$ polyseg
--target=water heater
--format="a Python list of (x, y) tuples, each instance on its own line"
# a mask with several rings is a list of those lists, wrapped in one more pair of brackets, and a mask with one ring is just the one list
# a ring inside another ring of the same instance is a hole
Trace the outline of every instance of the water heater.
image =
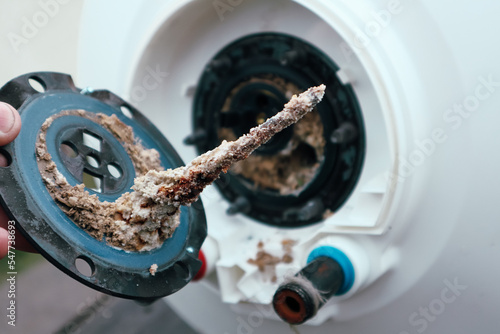
[[(500, 47), (496, 44), (500, 4), (485, 0), (450, 3), (426, 0), (352, 1), (306, 0), (183, 0), (135, 2), (87, 0), (84, 5), (78, 52), (78, 83), (108, 89), (120, 95), (143, 112), (169, 140), (185, 162), (225, 140), (234, 139), (279, 110), (291, 96), (313, 85), (326, 84), (325, 98), (312, 114), (259, 149), (249, 160), (231, 169), (201, 195), (209, 231), (199, 256), (204, 263), (195, 282), (164, 300), (187, 322), (201, 333), (290, 333), (290, 323), (301, 333), (496, 333), (500, 323), (497, 314), (500, 296), (497, 284), (499, 272), (494, 260), (500, 257), (500, 191), (500, 137), (498, 133), (500, 96)], [(337, 279), (334, 291), (324, 287)]]

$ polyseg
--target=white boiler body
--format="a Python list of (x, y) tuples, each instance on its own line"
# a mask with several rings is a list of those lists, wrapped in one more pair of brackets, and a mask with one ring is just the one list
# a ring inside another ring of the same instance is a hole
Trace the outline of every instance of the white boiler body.
[[(302, 333), (387, 333), (402, 334), (425, 333), (498, 333), (500, 293), (498, 287), (500, 248), (500, 65), (500, 44), (498, 40), (500, 3), (495, 1), (367, 0), (233, 0), (109, 1), (87, 0), (84, 6), (79, 43), (77, 84), (108, 89), (122, 96), (138, 107), (164, 133), (186, 163), (197, 155), (195, 149), (182, 142), (192, 131), (192, 113), (194, 94), (203, 69), (216, 53), (230, 43), (253, 33), (276, 32), (301, 38), (328, 55), (340, 68), (337, 76), (352, 87), (362, 111), (366, 134), (365, 160), (359, 180), (350, 197), (335, 214), (309, 227), (286, 229), (265, 225), (240, 214), (229, 217), (225, 212), (229, 204), (212, 185), (202, 196), (207, 218), (209, 235), (204, 247), (211, 274), (164, 299), (184, 320), (201, 333), (289, 333), (291, 328), (274, 314), (269, 303), (284, 273), (300, 269), (312, 248), (326, 244), (341, 249), (352, 259), (356, 274), (353, 286), (346, 295), (332, 298), (311, 321), (297, 328)], [(285, 238), (297, 240), (293, 263), (277, 268), (278, 283), (263, 279), (247, 261), (256, 251), (256, 242), (263, 239), (271, 248)]]

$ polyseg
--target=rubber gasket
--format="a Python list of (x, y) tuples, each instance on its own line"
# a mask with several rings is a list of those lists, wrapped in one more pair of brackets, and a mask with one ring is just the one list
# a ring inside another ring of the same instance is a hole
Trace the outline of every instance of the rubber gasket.
[[(207, 232), (204, 210), (200, 199), (189, 207), (182, 207), (179, 226), (171, 238), (167, 239), (160, 248), (145, 252), (126, 252), (107, 245), (105, 241), (96, 240), (76, 225), (61, 211), (48, 192), (39, 171), (35, 155), (35, 144), (40, 127), (46, 119), (65, 110), (82, 109), (88, 112), (114, 114), (123, 122), (132, 127), (134, 134), (146, 148), (154, 148), (159, 152), (162, 165), (165, 169), (183, 165), (182, 160), (159, 130), (132, 106), (111, 92), (104, 90), (90, 91), (76, 88), (70, 75), (50, 72), (39, 72), (22, 75), (5, 84), (0, 90), (0, 100), (8, 103), (18, 109), (22, 122), (21, 133), (13, 142), (0, 148), (8, 157), (11, 165), (0, 168), (0, 188), (1, 204), (10, 218), (16, 221), (17, 228), (46, 259), (67, 274), (85, 285), (111, 295), (147, 302), (174, 293), (186, 285), (196, 274), (202, 265), (197, 256)], [(112, 201), (129, 190), (135, 176), (135, 171), (119, 142), (103, 127), (83, 117), (63, 116), (57, 119), (61, 124), (50, 131), (61, 132), (73, 127), (90, 130), (103, 138), (108, 138), (107, 142), (120, 160), (124, 181), (109, 191), (100, 193), (89, 190), (103, 200)], [(54, 159), (59, 170), (72, 185), (79, 183), (70, 170)], [(88, 263), (93, 272), (89, 277), (79, 272), (76, 265), (77, 259), (82, 259)], [(30, 84), (30, 79), (43, 85), (43, 92), (36, 91)], [(47, 142), (47, 146), (52, 156), (57, 157), (54, 151), (58, 145)], [(152, 264), (157, 264), (158, 268), (154, 276), (148, 271)], [(131, 118), (124, 115), (120, 107), (126, 107), (132, 114)], [(57, 132), (46, 137), (55, 140), (61, 137)]]

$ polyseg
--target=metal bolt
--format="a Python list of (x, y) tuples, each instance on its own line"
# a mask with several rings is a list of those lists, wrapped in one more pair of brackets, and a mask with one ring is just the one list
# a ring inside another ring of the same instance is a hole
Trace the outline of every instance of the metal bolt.
[(251, 208), (251, 204), (249, 200), (245, 197), (243, 196), (238, 196), (235, 201), (231, 203), (230, 207), (227, 209), (226, 213), (229, 215), (233, 215), (237, 213), (241, 213), (245, 214), (250, 212)]
[(186, 145), (195, 145), (201, 143), (201, 142), (206, 140), (207, 136), (207, 134), (205, 130), (199, 129), (193, 133), (185, 138), (182, 142)]
[(324, 210), (324, 205), (322, 201), (319, 197), (317, 197), (310, 200), (304, 205), (298, 208), (291, 208), (287, 210), (283, 213), (284, 220), (290, 220), (307, 221), (321, 215)]
[(224, 72), (231, 68), (233, 62), (232, 61), (228, 56), (222, 56), (224, 57), (214, 59), (210, 62), (209, 69), (216, 72)]
[(348, 122), (345, 122), (340, 125), (340, 127), (333, 131), (333, 132), (330, 138), (331, 142), (335, 144), (345, 144), (349, 143), (357, 137), (358, 133), (358, 132), (356, 128), (352, 123)]
[(289, 50), (282, 55), (280, 59), (281, 66), (285, 66), (294, 64), (298, 64), (302, 63), (305, 58), (305, 53), (301, 50)]

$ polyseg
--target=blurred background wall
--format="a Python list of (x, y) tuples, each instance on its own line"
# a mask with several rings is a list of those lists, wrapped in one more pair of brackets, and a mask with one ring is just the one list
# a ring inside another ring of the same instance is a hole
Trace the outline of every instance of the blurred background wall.
[(64, 72), (76, 76), (77, 45), (80, 21), (80, 15), (84, 0), (0, 0), (0, 85), (19, 75), (34, 71), (55, 71)]

